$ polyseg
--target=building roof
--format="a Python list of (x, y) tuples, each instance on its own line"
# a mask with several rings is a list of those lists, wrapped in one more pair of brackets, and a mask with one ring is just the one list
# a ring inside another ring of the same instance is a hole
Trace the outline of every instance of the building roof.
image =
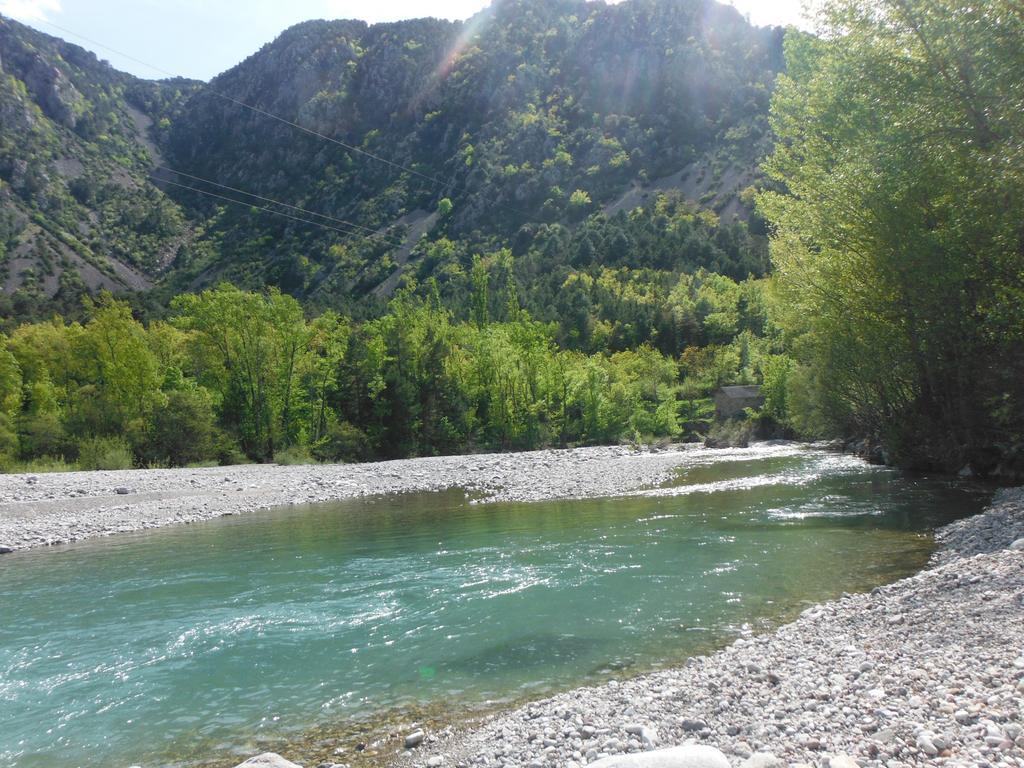
[(720, 392), (730, 399), (752, 399), (761, 397), (761, 387), (757, 385), (736, 385), (732, 386), (725, 386), (721, 388)]

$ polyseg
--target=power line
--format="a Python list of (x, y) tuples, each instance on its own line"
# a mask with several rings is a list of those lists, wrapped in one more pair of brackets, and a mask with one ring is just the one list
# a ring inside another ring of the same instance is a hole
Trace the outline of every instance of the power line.
[[(155, 165), (156, 169), (170, 172), (179, 176), (221, 188), (226, 190), (280, 206), (311, 216), (319, 217), (335, 223), (367, 232), (369, 237), (382, 238), (399, 247), (404, 243), (390, 238), (386, 234), (374, 229), (343, 219), (316, 212), (305, 208), (277, 200), (178, 170), (165, 165)], [(168, 180), (156, 179), (156, 183), (173, 183)], [(353, 232), (349, 234), (357, 234)]]
[(268, 206), (256, 206), (249, 202), (236, 199), (169, 180), (163, 180), (162, 183), (168, 184), (200, 194), (206, 195), (249, 208), (255, 207), (263, 211), (277, 215), (296, 221), (330, 230), (347, 235), (355, 234), (349, 230), (344, 230), (324, 223), (295, 216), (272, 208)]
[[(306, 127), (288, 119), (247, 103), (216, 90), (205, 84), (210, 93), (262, 116), (272, 119), (302, 131), (308, 134), (335, 144), (353, 152), (403, 171), (430, 182), (444, 189), (448, 187), (447, 183), (436, 177), (425, 174), (409, 167)], [(148, 68), (172, 78), (180, 77), (175, 74), (85, 36), (49, 21), (42, 20), (44, 24)]]
[[(384, 239), (396, 247), (401, 247), (405, 243), (392, 239), (369, 227), (279, 201), (165, 166), (157, 165), (156, 167), (178, 175), (301, 212), (308, 215), (319, 217), (350, 227), (370, 233), (370, 236)], [(441, 180), (424, 174), (310, 129), (229, 96), (207, 86), (211, 93), (254, 112), (289, 125), (310, 134), (334, 143), (355, 152), (418, 176), (441, 186), (445, 186)], [(179, 77), (173, 73), (49, 21), (42, 20), (47, 25), (172, 78)], [(206, 194), (252, 208), (252, 204), (163, 179), (165, 183), (202, 194)], [(319, 226), (317, 222), (286, 214), (261, 205), (260, 210), (278, 214), (297, 221)], [(349, 235), (357, 233), (328, 226), (326, 228)]]
[[(349, 151), (377, 161), (430, 182), (445, 191), (450, 191), (453, 185), (436, 177), (419, 172), (414, 169), (306, 127), (293, 121), (242, 101), (210, 87), (208, 83), (204, 87), (212, 94), (252, 112), (290, 126), (305, 133), (337, 145)], [(178, 78), (178, 75), (88, 37), (49, 21), (42, 20), (46, 25), (141, 65), (171, 78)], [(527, 217), (533, 216), (528, 212), (506, 203), (500, 203), (495, 206)]]

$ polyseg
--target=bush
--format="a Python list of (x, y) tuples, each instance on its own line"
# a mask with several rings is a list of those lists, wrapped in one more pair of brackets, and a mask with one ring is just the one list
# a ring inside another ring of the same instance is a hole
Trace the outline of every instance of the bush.
[(6, 414), (0, 413), (0, 463), (7, 464), (11, 463), (18, 453), (19, 441), (16, 431), (14, 430), (12, 421)]
[(96, 437), (80, 440), (79, 447), (78, 468), (82, 470), (113, 470), (130, 469), (133, 465), (132, 453), (128, 442), (122, 437)]
[(274, 462), (281, 465), (303, 465), (316, 463), (316, 461), (306, 448), (299, 446), (291, 446), (275, 453), (274, 458)]
[(35, 416), (23, 417), (18, 425), (20, 449), (20, 454), (23, 459), (31, 460), (44, 457), (50, 457), (74, 455), (74, 444), (67, 434), (59, 418), (52, 414), (40, 414)]
[(150, 462), (164, 462), (171, 466), (181, 466), (209, 459), (214, 455), (214, 416), (210, 398), (204, 389), (190, 390), (177, 390), (168, 394), (166, 402), (155, 410), (152, 416), (146, 448)]
[(242, 451), (237, 441), (226, 433), (218, 430), (215, 433), (213, 440), (213, 455), (218, 465), (223, 466), (232, 466), (252, 463), (248, 456)]
[(754, 439), (756, 426), (752, 420), (732, 420), (714, 424), (711, 429), (705, 441), (705, 447), (713, 448), (748, 447), (750, 441)]
[(67, 463), (63, 457), (44, 456), (27, 461), (18, 462), (14, 461), (0, 464), (0, 471), (13, 474), (32, 474), (75, 471), (78, 467)]
[(347, 422), (341, 422), (330, 425), (325, 436), (316, 442), (311, 448), (312, 454), (319, 460), (325, 462), (350, 461), (362, 461), (369, 457), (370, 452), (369, 441), (366, 435), (362, 430)]

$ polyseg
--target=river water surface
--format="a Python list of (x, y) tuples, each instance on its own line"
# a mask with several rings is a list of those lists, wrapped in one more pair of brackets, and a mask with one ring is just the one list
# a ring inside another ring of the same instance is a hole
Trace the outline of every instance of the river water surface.
[(924, 567), (932, 549), (930, 529), (981, 509), (986, 496), (944, 480), (918, 479), (842, 456), (792, 447), (762, 447), (743, 453), (694, 450), (677, 480), (664, 489), (608, 500), (474, 504), (460, 491), (378, 498), (254, 514), (0, 557), (0, 766), (158, 766), (226, 752), (250, 755), (258, 740), (295, 737), (317, 724), (372, 717), (383, 710), (446, 703), (456, 708), (519, 699), (675, 662), (788, 618), (809, 604), (898, 579)]

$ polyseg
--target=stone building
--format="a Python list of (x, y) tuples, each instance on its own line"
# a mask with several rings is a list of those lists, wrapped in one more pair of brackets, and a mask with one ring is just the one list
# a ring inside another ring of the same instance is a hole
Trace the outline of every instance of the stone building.
[(741, 416), (746, 408), (760, 409), (764, 404), (764, 397), (761, 391), (761, 387), (757, 385), (736, 385), (723, 387), (716, 392), (714, 398), (716, 410), (716, 418), (720, 420), (726, 420)]

